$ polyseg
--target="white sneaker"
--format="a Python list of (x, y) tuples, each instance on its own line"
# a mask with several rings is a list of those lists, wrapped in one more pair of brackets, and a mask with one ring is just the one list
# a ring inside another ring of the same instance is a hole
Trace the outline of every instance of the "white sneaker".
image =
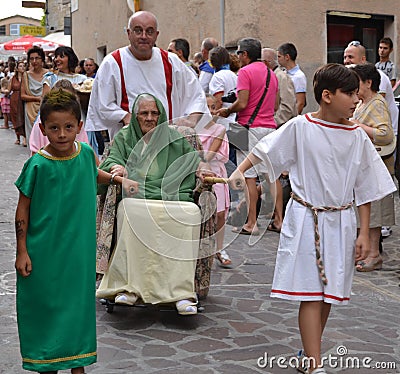
[(126, 305), (134, 305), (136, 302), (138, 298), (138, 297), (136, 294), (132, 293), (118, 293), (116, 297), (115, 298), (115, 304)]
[(306, 357), (305, 353), (303, 349), (302, 349), (298, 352), (297, 357), (299, 366), (296, 368), (298, 372), (305, 374), (308, 374), (309, 372), (308, 368), (305, 364), (305, 360), (304, 360)]
[(180, 315), (193, 315), (197, 314), (197, 301), (193, 301), (185, 299), (176, 302), (176, 306), (177, 310)]
[(382, 226), (381, 231), (382, 238), (383, 237), (388, 237), (392, 234), (392, 230), (390, 226)]

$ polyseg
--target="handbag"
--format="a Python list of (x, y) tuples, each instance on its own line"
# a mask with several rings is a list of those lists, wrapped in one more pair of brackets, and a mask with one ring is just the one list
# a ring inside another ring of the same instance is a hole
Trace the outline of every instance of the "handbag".
[(248, 133), (251, 125), (254, 121), (263, 102), (268, 90), (270, 81), (271, 73), (270, 69), (267, 68), (268, 72), (267, 74), (266, 85), (263, 94), (258, 103), (255, 109), (246, 125), (242, 125), (237, 123), (229, 123), (229, 129), (226, 133), (229, 142), (231, 146), (242, 151), (248, 151), (249, 149)]

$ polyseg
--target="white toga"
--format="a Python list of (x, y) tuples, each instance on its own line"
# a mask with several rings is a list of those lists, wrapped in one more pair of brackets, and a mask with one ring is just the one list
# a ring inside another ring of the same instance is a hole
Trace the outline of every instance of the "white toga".
[[(259, 142), (251, 152), (265, 162), (270, 159), (270, 179), (280, 175), (282, 171), (288, 170), (292, 189), (295, 194), (314, 206), (331, 206), (338, 207), (354, 201), (356, 206), (380, 199), (396, 190), (394, 183), (379, 155), (364, 130), (356, 125), (350, 126), (327, 122), (314, 118), (309, 114), (294, 118)], [(321, 242), (321, 255), (324, 262), (328, 283), (325, 287), (321, 282), (316, 262), (314, 235), (314, 222), (311, 210), (292, 199), (288, 203), (281, 233), (273, 282), (271, 296), (287, 299), (308, 301), (323, 300), (329, 303), (346, 304), (349, 300), (354, 269), (354, 252), (357, 226), (355, 213), (353, 208), (340, 211), (318, 213)]]
[[(114, 134), (123, 126), (120, 122), (125, 116), (127, 112), (121, 108), (122, 95), (120, 69), (114, 57), (110, 53), (104, 59), (97, 73), (94, 83), (89, 104), (86, 126), (87, 131), (108, 129)], [(140, 61), (133, 56), (128, 47), (122, 47), (120, 51), (126, 89), (129, 102), (129, 111), (131, 112), (134, 101), (139, 94), (149, 93), (161, 100), (168, 116), (169, 108), (166, 91), (167, 85), (160, 49), (153, 46), (152, 56), (150, 60)], [(172, 53), (168, 53), (168, 60), (172, 66), (172, 114), (173, 118), (184, 116), (194, 112), (209, 113), (204, 93), (197, 79), (177, 56)]]

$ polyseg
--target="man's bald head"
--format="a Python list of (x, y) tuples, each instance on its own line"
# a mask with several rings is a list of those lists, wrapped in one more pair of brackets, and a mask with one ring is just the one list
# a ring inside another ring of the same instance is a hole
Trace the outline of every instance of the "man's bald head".
[(278, 64), (277, 52), (275, 49), (269, 48), (263, 48), (262, 51), (261, 59), (270, 69), (274, 69)]
[(142, 21), (146, 20), (147, 21), (151, 20), (155, 24), (156, 28), (157, 31), (158, 29), (158, 22), (156, 17), (153, 13), (146, 11), (137, 11), (139, 12), (135, 12), (129, 19), (128, 24), (128, 29), (130, 29), (133, 21), (138, 19)]
[(211, 37), (210, 37), (203, 39), (201, 46), (201, 51), (203, 59), (204, 60), (208, 60), (209, 55), (209, 51), (214, 48), (218, 46), (218, 42), (215, 38)]
[(344, 53), (344, 65), (358, 64), (362, 64), (366, 62), (366, 51), (365, 47), (360, 44), (356, 44), (352, 42), (348, 46), (345, 50)]
[(145, 11), (141, 11), (132, 15), (129, 20), (127, 33), (130, 44), (129, 49), (137, 60), (149, 60), (152, 55), (152, 49), (155, 45), (159, 33), (156, 16), (150, 12)]

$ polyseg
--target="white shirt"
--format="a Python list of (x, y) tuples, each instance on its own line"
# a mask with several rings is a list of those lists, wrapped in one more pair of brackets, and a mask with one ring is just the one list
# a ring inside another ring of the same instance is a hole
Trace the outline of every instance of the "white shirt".
[(295, 89), (295, 93), (305, 93), (307, 90), (307, 80), (305, 75), (301, 70), (298, 64), (295, 67), (289, 70), (287, 70), (287, 73), (291, 78), (293, 82)]
[(385, 95), (385, 99), (388, 105), (391, 117), (392, 125), (395, 135), (397, 135), (398, 131), (398, 120), (399, 110), (394, 99), (394, 96), (392, 86), (390, 81), (386, 74), (381, 70), (377, 69), (381, 77), (381, 82), (379, 88), (379, 93), (384, 93)]
[[(209, 84), (209, 92), (212, 96), (218, 93), (225, 95), (232, 90), (236, 90), (237, 78), (236, 74), (230, 70), (220, 70), (213, 74)], [(232, 113), (226, 118), (231, 122), (235, 122), (236, 113)], [(230, 107), (233, 103), (227, 103), (223, 102), (222, 108), (226, 108)]]

